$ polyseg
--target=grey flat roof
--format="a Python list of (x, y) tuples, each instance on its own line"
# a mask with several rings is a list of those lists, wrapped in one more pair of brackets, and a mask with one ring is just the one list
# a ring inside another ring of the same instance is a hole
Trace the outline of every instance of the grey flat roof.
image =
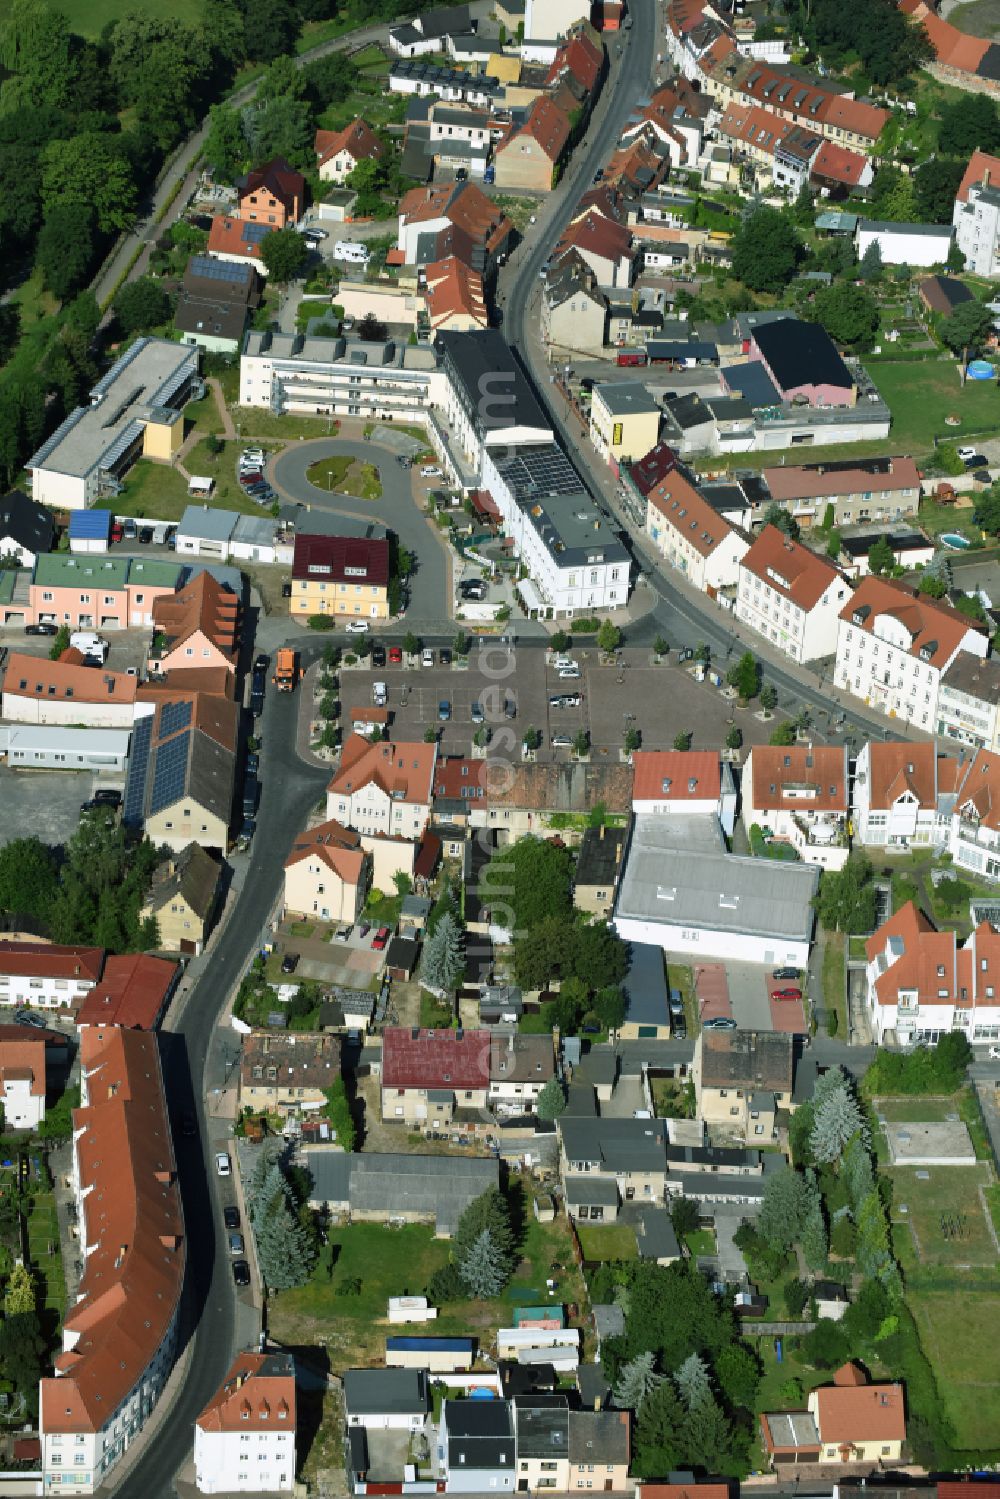
[(425, 1371), (416, 1369), (390, 1368), (348, 1369), (343, 1376), (343, 1387), (346, 1412), (350, 1415), (412, 1414), (426, 1414), (430, 1408)]
[(858, 232), (890, 233), (931, 237), (941, 237), (950, 239), (953, 233), (953, 225), (884, 221), (862, 218), (857, 225)]
[(388, 368), (430, 372), (437, 366), (432, 350), (399, 344), (391, 339), (370, 344), (360, 341), (350, 341), (342, 337), (327, 338), (307, 337), (300, 334), (291, 335), (258, 330), (249, 330), (244, 346), (244, 353), (249, 357), (269, 356), (275, 362), (290, 361), (326, 365), (341, 365), (347, 370), (354, 368)]
[(679, 926), (717, 929), (724, 932), (792, 940), (810, 940), (815, 916), (811, 904), (820, 875), (817, 866), (756, 859), (727, 853), (717, 819), (711, 815), (644, 815), (636, 817), (615, 907), (615, 921), (632, 920), (662, 925), (665, 931)]
[(232, 541), (247, 544), (262, 546), (273, 545), (275, 533), (275, 523), (273, 518), (269, 516), (239, 515), (232, 533)]
[(499, 431), (511, 427), (524, 427), (551, 431), (551, 426), (504, 337), (495, 329), (470, 332), (438, 332), (437, 343), (462, 385), (480, 432)]
[(666, 1122), (662, 1120), (639, 1120), (632, 1118), (573, 1116), (564, 1113), (558, 1122), (566, 1159), (571, 1164), (581, 1162), (598, 1163), (609, 1175), (621, 1171), (666, 1172)]
[[(238, 516), (236, 512), (203, 505), (189, 505), (185, 510), (177, 531), (178, 536), (189, 536), (203, 540), (227, 542), (232, 538)], [(273, 521), (270, 537), (273, 541)]]
[(729, 1198), (738, 1201), (762, 1201), (765, 1192), (766, 1180), (765, 1176), (740, 1175), (709, 1171), (685, 1173), (670, 1173), (670, 1184), (680, 1186), (682, 1196), (703, 1200)]
[(496, 1158), (465, 1158), (396, 1153), (349, 1154), (320, 1149), (303, 1151), (304, 1162), (313, 1176), (312, 1196), (314, 1201), (349, 1202), (351, 1208), (390, 1214), (394, 1211), (426, 1214), (435, 1219), (440, 1232), (451, 1233), (468, 1202), (499, 1183), (499, 1166)]
[(636, 1235), (639, 1257), (643, 1259), (679, 1258), (680, 1251), (677, 1239), (669, 1213), (665, 1207), (643, 1206), (639, 1213), (639, 1230)]
[(994, 704), (1000, 703), (1000, 660), (993, 658), (981, 660), (964, 651), (959, 651), (954, 660), (942, 676), (941, 685), (979, 700)]
[(532, 502), (521, 501), (520, 507), (560, 567), (582, 566), (589, 562), (628, 562), (629, 553), (610, 529), (591, 497), (582, 490), (573, 495), (557, 494), (537, 498)]
[(581, 1174), (567, 1174), (565, 1181), (566, 1200), (570, 1203), (614, 1207), (618, 1205), (619, 1195), (617, 1184), (613, 1179), (588, 1173)]
[(628, 1022), (635, 1024), (669, 1026), (668, 991), (663, 950), (650, 944), (634, 942), (629, 945), (629, 961), (623, 985), (627, 1008), (626, 1013)]
[(609, 412), (614, 415), (624, 415), (659, 411), (659, 404), (641, 381), (625, 381), (627, 382), (602, 384), (595, 388), (594, 394), (599, 397)]
[(117, 444), (131, 442), (130, 428), (135, 424), (137, 437), (143, 425), (151, 416), (159, 420), (170, 420), (169, 402), (190, 375), (198, 370), (199, 350), (167, 339), (140, 338), (90, 391), (91, 404), (76, 408), (27, 462), (27, 469), (41, 468), (81, 478), (91, 473)]

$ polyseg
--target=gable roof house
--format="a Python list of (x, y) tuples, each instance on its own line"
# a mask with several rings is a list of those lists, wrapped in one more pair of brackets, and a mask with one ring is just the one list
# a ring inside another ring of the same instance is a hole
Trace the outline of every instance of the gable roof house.
[(989, 639), (969, 618), (942, 601), (934, 600), (898, 581), (870, 575), (862, 579), (841, 612), (833, 686), (850, 691), (890, 717), (895, 717), (932, 731), (941, 676), (961, 651), (986, 658)]
[(441, 1030), (399, 1027), (387, 1027), (383, 1034), (381, 1090), (382, 1117), (384, 1122), (427, 1125), (434, 1117), (450, 1123), (458, 1110), (472, 1111), (485, 1109), (490, 1085), (490, 1032), (483, 1030)]
[(847, 460), (800, 465), (783, 465), (763, 468), (762, 475), (770, 500), (792, 515), (803, 528), (822, 524), (829, 505), (834, 506), (834, 525), (842, 526), (916, 516), (921, 496), (920, 476), (913, 458), (897, 455), (859, 460)]
[(122, 817), (128, 826), (142, 827), (153, 842), (180, 852), (192, 841), (221, 852), (227, 850), (235, 781), (239, 710), (231, 700), (198, 692), (168, 697), (157, 695), (153, 711), (137, 719), (134, 729)]
[[(478, 1197), (499, 1185), (500, 1169), (497, 1157), (446, 1156), (385, 1151), (352, 1153), (322, 1147), (302, 1153), (312, 1178), (310, 1205), (344, 1217), (349, 1214), (354, 1221), (407, 1221), (433, 1224), (437, 1237), (452, 1237), (467, 1206)], [(432, 1361), (411, 1362), (409, 1367), (435, 1368)]]
[(47, 1042), (43, 1037), (24, 1028), (19, 1039), (0, 1038), (0, 1103), (2, 1101), (5, 1129), (36, 1129), (45, 1116)]
[(73, 1181), (83, 1269), (75, 1303), (67, 1310), (62, 1333), (63, 1348), (55, 1357), (55, 1376), (41, 1379), (39, 1402), (44, 1487), (50, 1490), (64, 1479), (63, 1458), (72, 1446), (74, 1492), (91, 1494), (104, 1484), (161, 1395), (173, 1365), (186, 1257), (186, 1237), (156, 1035), (117, 1027), (89, 1027), (80, 1036), (82, 1106), (74, 1111)]
[(242, 218), (237, 214), (216, 216), (212, 220), (207, 247), (207, 255), (214, 261), (253, 267), (262, 278), (269, 273), (260, 253), (260, 246), (264, 238), (278, 226), (259, 221)]
[(679, 467), (674, 467), (646, 495), (646, 532), (668, 562), (686, 576), (693, 586), (714, 598), (721, 589), (734, 587), (738, 581), (740, 564), (750, 545), (746, 537), (723, 518), (707, 501), (696, 486)]
[(174, 314), (174, 327), (182, 333), (182, 343), (199, 346), (208, 352), (235, 353), (239, 350), (248, 317), (260, 301), (260, 282), (255, 267), (249, 263), (217, 260), (206, 254), (192, 256), (183, 275)]
[(573, 220), (563, 233), (555, 248), (554, 256), (558, 257), (573, 248), (591, 268), (600, 284), (605, 287), (629, 287), (632, 282), (635, 258), (632, 233), (626, 226), (605, 217), (592, 206)]
[(428, 187), (418, 187), (405, 194), (399, 205), (397, 246), (407, 265), (426, 265), (454, 255), (470, 268), (486, 278), (492, 275), (500, 257), (508, 253), (514, 229), (512, 221), (471, 181), (463, 181)]
[(137, 678), (126, 673), (83, 667), (80, 653), (64, 653), (68, 659), (53, 660), (11, 650), (3, 675), (3, 717), (10, 722), (43, 725), (69, 725), (85, 723), (88, 728), (131, 729), (136, 708)]
[(431, 1399), (428, 1381), (428, 1371), (420, 1369), (363, 1368), (346, 1370), (342, 1376), (346, 1427), (364, 1427), (379, 1430), (420, 1430), (431, 1409)]
[(154, 641), (148, 660), (149, 672), (162, 676), (179, 669), (220, 667), (235, 675), (239, 643), (240, 603), (234, 592), (218, 583), (205, 568), (175, 595), (161, 595), (154, 600), (152, 612)]
[[(950, 835), (958, 781), (962, 772), (958, 761), (940, 754), (934, 741), (917, 743), (869, 739), (861, 747), (856, 762), (852, 793), (853, 839), (867, 846), (901, 848), (947, 846)], [(979, 658), (962, 653), (955, 662), (979, 663)]]
[(827, 333), (818, 323), (806, 323), (796, 318), (783, 318), (770, 323), (760, 324), (753, 329), (750, 341), (749, 358), (762, 363), (784, 402), (793, 402), (798, 398), (810, 406), (855, 406), (857, 399), (857, 384)]
[(1000, 877), (1000, 755), (979, 749), (959, 774), (952, 815), (949, 848), (956, 865), (995, 879)]
[(314, 917), (321, 921), (352, 922), (357, 918), (365, 899), (371, 878), (371, 859), (364, 849), (359, 833), (332, 819), (307, 829), (297, 837), (285, 862), (284, 909), (285, 916)]
[(104, 967), (104, 952), (101, 948), (0, 940), (0, 1005), (53, 1009), (71, 1007), (90, 993), (99, 981)]
[(851, 587), (831, 560), (794, 540), (773, 524), (767, 524), (740, 560), (735, 617), (799, 663), (834, 655), (836, 649), (840, 614)]
[(512, 1410), (508, 1401), (500, 1400), (449, 1399), (445, 1400), (442, 1407), (439, 1434), (442, 1467), (448, 1490), (452, 1492), (513, 1491), (515, 1487), (516, 1465), (516, 1442)]
[(319, 177), (321, 181), (341, 184), (358, 163), (365, 160), (382, 160), (386, 155), (386, 146), (363, 119), (356, 118), (338, 131), (316, 130), (314, 146)]
[(855, 1365), (846, 1365), (835, 1372), (833, 1384), (810, 1392), (805, 1412), (766, 1413), (760, 1417), (765, 1449), (774, 1468), (789, 1463), (816, 1462), (826, 1465), (863, 1462), (874, 1468), (899, 1462), (906, 1437), (904, 1390), (900, 1384), (869, 1384), (867, 1376)]
[(482, 276), (464, 264), (457, 256), (451, 256), (426, 266), (424, 298), (428, 320), (433, 333), (443, 330), (466, 332), (489, 327), (489, 316)]
[(847, 747), (812, 745), (752, 746), (745, 762), (742, 775), (742, 815), (747, 828), (766, 825), (774, 839), (788, 842), (805, 862), (818, 864), (823, 869), (840, 870), (846, 862), (849, 853), (847, 825), (850, 809), (850, 788)]
[(631, 805), (632, 769), (627, 765), (567, 763), (522, 763), (494, 778), (495, 784), (486, 783), (485, 809), (472, 809), (471, 820), (473, 827), (487, 827), (495, 830), (499, 842), (514, 841), (525, 834), (542, 833), (554, 813), (590, 814), (600, 803), (610, 816), (627, 815)]
[(430, 818), (437, 753), (437, 744), (383, 741), (372, 745), (364, 736), (351, 734), (344, 744), (339, 768), (326, 789), (326, 817), (365, 834), (417, 840), (421, 836)]
[(511, 1033), (504, 1035), (492, 1035), (489, 1044), (489, 1082), (487, 1105), (499, 1116), (513, 1116), (532, 1113), (540, 1093), (547, 1082), (555, 1075), (556, 1068), (551, 1036)]
[(699, 1114), (708, 1123), (720, 1126), (751, 1143), (769, 1140), (773, 1133), (775, 1112), (791, 1107), (794, 1078), (794, 1038), (789, 1034), (773, 1031), (762, 1032), (738, 1030), (730, 1032), (703, 1031), (696, 1046), (694, 1072)]
[(30, 498), (20, 490), (12, 490), (0, 499), (0, 557), (14, 558), (21, 569), (32, 569), (38, 557), (51, 550), (55, 532), (52, 510)]
[(275, 1493), (289, 1491), (293, 1487), (296, 1461), (296, 1387), (293, 1357), (287, 1352), (238, 1353), (221, 1386), (195, 1422), (194, 1459), (196, 1487), (200, 1493), (239, 1492)]
[(975, 748), (1000, 749), (1000, 659), (991, 656), (985, 660), (962, 651), (941, 676), (937, 705), (937, 733)]
[(607, 323), (608, 302), (591, 268), (575, 250), (567, 253), (550, 270), (542, 290), (541, 309), (541, 331), (546, 342), (564, 349), (594, 353), (603, 348)]
[(304, 212), (306, 186), (304, 177), (279, 156), (257, 168), (253, 169), (239, 186), (239, 198), (238, 217), (244, 221), (260, 223), (277, 229), (296, 224)]
[(199, 843), (192, 842), (160, 865), (154, 873), (149, 893), (140, 914), (142, 918), (155, 917), (158, 931), (159, 949), (196, 955), (201, 952), (213, 919), (218, 901), (221, 866)]
[(107, 956), (100, 981), (81, 1001), (75, 1017), (78, 1030), (88, 1027), (112, 1026), (151, 1031), (159, 1026), (181, 971), (177, 963), (145, 953)]
[(257, 1112), (277, 1111), (284, 1114), (318, 1110), (325, 1106), (327, 1092), (341, 1075), (341, 1041), (339, 1036), (327, 1033), (255, 1031), (244, 1038), (240, 1062), (239, 1095), (240, 1108), (249, 1107)]
[(522, 125), (497, 147), (494, 157), (497, 187), (511, 187), (547, 191), (553, 186), (555, 171), (567, 146), (571, 132), (570, 122), (565, 113), (543, 94), (534, 101)]
[(634, 814), (716, 815), (728, 838), (732, 836), (736, 815), (737, 789), (732, 767), (721, 760), (718, 751), (681, 752), (670, 750), (638, 750), (631, 755), (634, 777), (632, 807)]

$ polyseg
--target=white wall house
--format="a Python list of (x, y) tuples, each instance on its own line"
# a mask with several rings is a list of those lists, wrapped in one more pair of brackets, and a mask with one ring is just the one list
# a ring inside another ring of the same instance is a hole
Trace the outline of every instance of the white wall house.
[(965, 258), (965, 271), (988, 278), (996, 278), (1000, 273), (1000, 159), (975, 149), (972, 155), (957, 192), (952, 214), (957, 246)]
[(721, 760), (718, 751), (637, 750), (632, 755), (633, 777), (632, 811), (636, 815), (662, 814), (716, 816), (727, 836), (731, 838), (735, 823), (737, 800), (737, 787), (731, 764)]
[(853, 789), (853, 825), (855, 841), (867, 846), (897, 848), (946, 846), (950, 837), (955, 788), (959, 769), (958, 761), (939, 754), (933, 741), (919, 743), (871, 740), (862, 744), (856, 763)]
[(989, 639), (953, 608), (933, 600), (900, 583), (871, 575), (863, 579), (841, 612), (833, 686), (850, 692), (891, 718), (897, 718), (929, 731), (934, 727), (940, 677), (961, 650), (985, 658)]
[(956, 657), (941, 677), (937, 703), (937, 735), (977, 748), (1000, 749), (1000, 660), (994, 657), (983, 659), (963, 652)]
[(419, 417), (435, 399), (441, 385), (432, 351), (397, 344), (393, 341), (349, 344), (344, 338), (303, 338), (267, 332), (250, 331), (240, 361), (240, 404), (285, 413), (355, 416), (376, 419)]
[(327, 787), (326, 817), (366, 835), (380, 835), (403, 839), (418, 839), (429, 822), (437, 744), (384, 741), (373, 745), (360, 735), (352, 734), (343, 747), (340, 768)]
[(103, 970), (104, 954), (101, 948), (67, 946), (39, 943), (1, 941), (0, 946), (0, 1006), (25, 1006), (51, 1010), (70, 1007), (87, 995), (99, 981)]
[(738, 620), (777, 646), (794, 661), (806, 662), (835, 654), (840, 613), (851, 590), (848, 583), (833, 563), (785, 535), (777, 526), (767, 525), (741, 560), (735, 611)]
[(955, 866), (1000, 881), (1000, 756), (981, 749), (959, 774), (952, 817), (949, 847)]
[(805, 745), (754, 747), (749, 752), (742, 773), (743, 818), (746, 826), (767, 827), (775, 839), (789, 842), (804, 862), (829, 870), (841, 870), (849, 855), (847, 830), (850, 790), (847, 747)]
[(37, 1128), (45, 1117), (46, 1077), (46, 1042), (44, 1038), (25, 1029), (25, 1039), (0, 1043), (0, 1096), (2, 1100), (5, 1128), (32, 1130)]
[(954, 232), (952, 226), (918, 223), (899, 223), (861, 218), (858, 222), (855, 234), (855, 248), (860, 261), (872, 243), (878, 244), (883, 264), (929, 267), (946, 263)]
[(961, 947), (955, 931), (936, 931), (921, 911), (910, 901), (876, 931), (866, 945), (866, 995), (873, 1036), (878, 1044), (894, 1040), (899, 1046), (932, 1045), (951, 1030), (961, 1031), (971, 1043), (1000, 1040), (1000, 933), (983, 921)]
[(715, 594), (719, 589), (736, 586), (741, 561), (750, 545), (702, 496), (691, 482), (676, 467), (647, 495), (646, 532), (665, 559), (701, 591)]
[(222, 1386), (195, 1422), (194, 1460), (196, 1488), (202, 1493), (250, 1493), (269, 1494), (292, 1491), (295, 1469), (296, 1395), (294, 1365), (290, 1353), (240, 1353), (234, 1361)]

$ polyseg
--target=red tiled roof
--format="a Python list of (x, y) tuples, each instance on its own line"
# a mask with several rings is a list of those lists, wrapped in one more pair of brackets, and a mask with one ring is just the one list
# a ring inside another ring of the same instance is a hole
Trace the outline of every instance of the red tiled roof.
[(368, 124), (362, 118), (357, 118), (338, 131), (316, 130), (314, 146), (318, 167), (344, 151), (348, 151), (355, 161), (366, 159), (381, 159), (385, 153), (385, 146)]
[(4, 1082), (8, 1080), (30, 1081), (31, 1096), (44, 1097), (46, 1092), (46, 1041), (40, 1036), (25, 1037), (22, 1029), (22, 1039), (15, 1041), (0, 1041), (0, 1079)]
[[(249, 227), (248, 223), (240, 219), (217, 215), (212, 221), (207, 248), (209, 255), (245, 257), (260, 262), (260, 239), (249, 240), (244, 236)], [(272, 233), (270, 226), (261, 226), (266, 228)]]
[(816, 605), (831, 585), (844, 580), (832, 562), (792, 539), (773, 524), (767, 524), (741, 560), (741, 568), (764, 581), (784, 598), (788, 599), (807, 612)]
[[(881, 616), (890, 616), (902, 624), (911, 638), (908, 654), (919, 657), (921, 650), (928, 650), (928, 661), (941, 669), (947, 664), (968, 633), (972, 622), (949, 605), (920, 594), (900, 582), (872, 575), (863, 578), (839, 615), (840, 620), (871, 635), (876, 620)], [(859, 611), (863, 611), (863, 617), (858, 618)]]
[(363, 736), (351, 734), (342, 748), (340, 768), (328, 784), (328, 793), (345, 796), (352, 794), (374, 781), (389, 795), (408, 803), (427, 804), (431, 803), (437, 745), (403, 741), (372, 744)]
[(350, 582), (386, 587), (389, 579), (389, 545), (387, 540), (316, 535), (301, 533), (296, 536), (292, 576), (295, 580)]
[(642, 1482), (639, 1487), (640, 1499), (730, 1499), (730, 1486), (725, 1483), (648, 1483)]
[(933, 810), (937, 804), (939, 785), (938, 778), (939, 766), (957, 766), (958, 762), (938, 755), (936, 745), (931, 741), (920, 743), (869, 740), (868, 800), (871, 810), (889, 810), (901, 794), (910, 793), (921, 808)]
[(279, 201), (290, 216), (297, 218), (304, 207), (305, 181), (303, 175), (293, 168), (282, 157), (277, 157), (248, 173), (245, 185), (240, 192), (240, 203), (256, 191), (263, 190)]
[(139, 1030), (153, 1030), (161, 1018), (179, 970), (179, 965), (172, 961), (144, 954), (108, 955), (101, 981), (85, 998), (76, 1016), (77, 1026), (112, 1025)]
[(77, 978), (88, 979), (96, 983), (100, 979), (104, 963), (104, 950), (100, 948), (23, 942), (0, 941), (0, 973), (21, 977), (60, 978)]
[(582, 253), (588, 252), (611, 262), (616, 263), (629, 254), (632, 238), (630, 231), (626, 227), (606, 218), (593, 209), (588, 209), (586, 213), (571, 223), (563, 234), (555, 251), (556, 256), (572, 246)]
[(486, 761), (462, 756), (439, 757), (435, 768), (434, 781), (434, 796), (455, 800), (481, 798), (486, 796), (488, 777)]
[(366, 857), (359, 835), (353, 830), (346, 828), (335, 819), (330, 819), (299, 834), (283, 866), (288, 869), (308, 858), (316, 857), (348, 885), (357, 885), (362, 876)]
[(153, 1033), (110, 1027), (89, 1027), (81, 1033), (80, 1057), (87, 1104), (73, 1115), (87, 1253), (77, 1301), (67, 1312), (63, 1332), (72, 1347), (54, 1358), (59, 1377), (43, 1378), (40, 1387), (41, 1426), (45, 1433), (96, 1433), (114, 1417), (167, 1339), (180, 1300), (186, 1255), (183, 1216), (162, 1080), (157, 1037)]
[(12, 651), (9, 657), (3, 679), (4, 695), (58, 701), (72, 700), (81, 703), (108, 703), (128, 705), (135, 701), (138, 679), (123, 673), (85, 667), (66, 660), (53, 661), (47, 658)]
[(234, 660), (238, 641), (240, 606), (236, 595), (216, 581), (206, 569), (175, 594), (161, 594), (154, 599), (152, 613), (154, 631), (164, 634), (170, 650), (182, 644), (199, 631), (227, 658)]
[[(850, 803), (846, 747), (798, 745), (784, 747), (759, 745), (752, 748), (752, 806), (757, 810), (847, 811)], [(807, 788), (815, 794), (803, 794)]]
[(599, 75), (601, 64), (601, 50), (585, 35), (579, 35), (566, 42), (558, 49), (545, 80), (547, 85), (554, 83), (566, 68), (588, 92), (592, 91)]
[(959, 811), (994, 829), (1000, 829), (1000, 757), (980, 748), (959, 777), (956, 792), (956, 806)]
[(961, 71), (976, 73), (983, 58), (991, 45), (989, 41), (965, 34), (949, 22), (943, 19), (923, 0), (899, 0), (899, 8), (922, 26), (933, 48), (938, 62)]
[[(570, 123), (564, 112), (543, 95), (534, 101), (520, 133), (532, 136), (554, 164), (562, 154), (570, 134)], [(518, 138), (515, 134), (505, 145), (504, 150)]]
[(718, 752), (650, 751), (635, 751), (632, 757), (634, 777), (633, 786), (633, 802), (669, 799), (676, 802), (709, 800), (718, 802), (721, 792), (721, 772)]
[(442, 1030), (414, 1030), (404, 1027), (387, 1027), (383, 1033), (382, 1082), (384, 1088), (424, 1088), (485, 1089), (489, 1082), (490, 1032), (483, 1030), (472, 1031)]
[(235, 1358), (222, 1385), (198, 1417), (195, 1425), (203, 1431), (213, 1433), (287, 1429), (292, 1435), (293, 1446), (296, 1417), (296, 1392), (294, 1371), (286, 1355), (243, 1352)]
[(903, 1390), (900, 1384), (880, 1384), (849, 1388), (842, 1386), (823, 1387), (815, 1392), (817, 1427), (822, 1444), (903, 1441), (906, 1434)]
[(963, 203), (969, 202), (969, 187), (992, 181), (994, 186), (1000, 185), (1000, 158), (976, 149), (971, 156), (956, 194), (957, 200)]
[(709, 557), (734, 529), (704, 500), (697, 488), (675, 467), (647, 496), (648, 501), (671, 527), (691, 545), (703, 557)]
[(425, 829), (419, 841), (414, 862), (414, 874), (419, 878), (429, 879), (434, 874), (441, 856), (442, 848), (442, 841), (440, 837), (429, 829)]
[(487, 328), (489, 319), (482, 277), (454, 255), (428, 265), (425, 272), (427, 285), (425, 299), (432, 328), (437, 328), (457, 315), (464, 315), (475, 320), (479, 327)]
[(915, 461), (909, 456), (896, 456), (889, 459), (889, 473), (873, 473), (863, 468), (826, 468), (822, 465), (765, 467), (761, 472), (772, 498), (780, 502), (812, 498), (844, 496), (869, 492), (890, 492), (919, 487), (919, 473)]
[(828, 140), (824, 139), (811, 164), (811, 172), (813, 176), (840, 183), (849, 186), (858, 186), (868, 164), (867, 158), (860, 153)]

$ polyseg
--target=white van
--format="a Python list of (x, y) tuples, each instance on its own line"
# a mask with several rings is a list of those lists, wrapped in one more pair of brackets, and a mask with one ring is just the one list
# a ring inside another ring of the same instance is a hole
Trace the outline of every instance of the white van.
[(154, 526), (153, 535), (153, 544), (158, 545), (165, 545), (171, 529), (170, 523), (158, 523)]
[(362, 264), (366, 264), (370, 258), (368, 248), (363, 244), (346, 241), (338, 241), (335, 246), (333, 254), (333, 259)]
[(70, 636), (70, 647), (78, 650), (84, 655), (97, 656), (103, 662), (106, 658), (109, 647), (108, 642), (94, 632), (73, 632)]

